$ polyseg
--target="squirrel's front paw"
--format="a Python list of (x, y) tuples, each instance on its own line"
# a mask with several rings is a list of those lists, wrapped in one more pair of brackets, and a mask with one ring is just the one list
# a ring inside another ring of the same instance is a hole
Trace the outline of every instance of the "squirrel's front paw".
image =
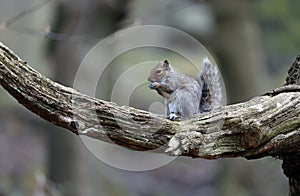
[(161, 83), (155, 82), (151, 82), (153, 83), (150, 83), (149, 87), (150, 89), (154, 89), (154, 90), (158, 88), (159, 88), (160, 84)]

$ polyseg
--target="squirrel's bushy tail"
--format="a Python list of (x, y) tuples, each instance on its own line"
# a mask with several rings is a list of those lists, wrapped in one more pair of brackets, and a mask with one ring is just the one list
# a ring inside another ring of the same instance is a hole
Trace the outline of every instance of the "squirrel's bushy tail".
[(224, 97), (224, 90), (222, 85), (219, 71), (216, 65), (213, 65), (207, 57), (206, 56), (203, 60), (203, 66), (200, 78), (203, 85), (202, 88), (202, 94), (200, 102), (200, 112), (207, 112), (220, 107), (224, 105), (225, 104)]

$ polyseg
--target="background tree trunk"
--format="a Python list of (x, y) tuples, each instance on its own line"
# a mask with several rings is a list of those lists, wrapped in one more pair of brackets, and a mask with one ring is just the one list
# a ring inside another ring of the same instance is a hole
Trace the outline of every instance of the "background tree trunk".
[[(47, 52), (51, 65), (55, 67), (55, 80), (67, 86), (72, 86), (76, 72), (84, 56), (93, 45), (100, 39), (114, 32), (125, 13), (125, 7), (126, 1), (119, 1), (115, 6), (115, 10), (108, 6), (106, 1), (102, 0), (90, 2), (90, 1), (73, 0), (65, 2), (59, 1), (56, 9), (57, 15), (54, 22), (55, 25), (53, 31), (63, 35), (63, 39), (59, 41), (53, 41), (49, 42)], [(108, 191), (101, 182), (108, 180), (100, 173), (91, 169), (96, 166), (86, 167), (86, 165), (93, 165), (95, 160), (91, 154), (77, 137), (72, 136), (68, 133), (60, 131), (60, 128), (52, 127), (53, 131), (49, 132), (49, 176), (52, 181), (62, 187), (64, 187), (62, 191), (63, 195), (99, 195), (100, 192)]]

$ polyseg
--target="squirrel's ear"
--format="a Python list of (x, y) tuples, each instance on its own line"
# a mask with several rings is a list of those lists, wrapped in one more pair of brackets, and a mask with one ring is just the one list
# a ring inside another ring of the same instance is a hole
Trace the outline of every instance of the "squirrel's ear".
[(169, 69), (169, 62), (166, 60), (164, 60), (164, 62), (163, 67), (167, 69)]

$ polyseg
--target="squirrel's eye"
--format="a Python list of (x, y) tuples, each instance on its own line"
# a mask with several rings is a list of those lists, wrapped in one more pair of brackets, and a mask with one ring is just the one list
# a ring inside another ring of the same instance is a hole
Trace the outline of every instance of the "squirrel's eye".
[(163, 71), (159, 69), (160, 70), (156, 70), (156, 73), (159, 74)]

